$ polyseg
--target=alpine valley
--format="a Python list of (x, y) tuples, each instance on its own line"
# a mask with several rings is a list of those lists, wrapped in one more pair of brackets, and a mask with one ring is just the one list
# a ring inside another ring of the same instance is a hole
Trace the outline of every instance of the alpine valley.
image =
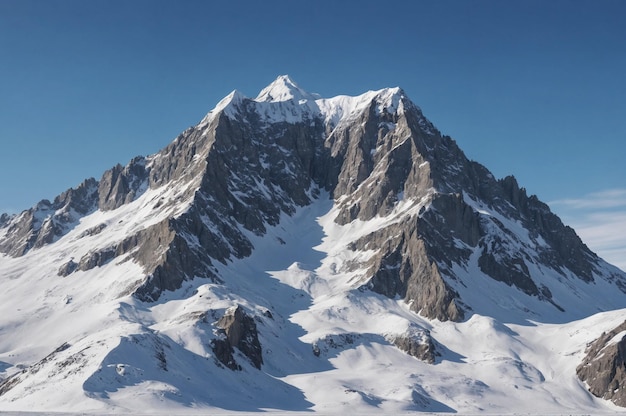
[(512, 176), (497, 180), (483, 165), (467, 159), (453, 139), (440, 133), (398, 87), (326, 99), (304, 91), (287, 76), (280, 76), (252, 100), (234, 90), (200, 121), (159, 152), (118, 166), (20, 214), (0, 216), (0, 411), (179, 414), (234, 412), (402, 413), (416, 411), (454, 413), (616, 413), (626, 404), (626, 273), (599, 258), (535, 196), (529, 196)]

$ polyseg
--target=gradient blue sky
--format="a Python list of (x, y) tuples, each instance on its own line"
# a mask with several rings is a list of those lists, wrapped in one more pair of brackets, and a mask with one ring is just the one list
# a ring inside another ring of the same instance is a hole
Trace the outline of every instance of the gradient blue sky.
[[(609, 230), (611, 241), (626, 233), (626, 71), (626, 0), (434, 1), (282, 1), (38, 0), (0, 0), (0, 212), (17, 212), (58, 193), (131, 158), (156, 152), (189, 126), (198, 122), (220, 99), (234, 89), (253, 97), (280, 74), (288, 74), (306, 90), (328, 96), (359, 93), (390, 86), (400, 86), (442, 132), (451, 135), (471, 159), (481, 162), (498, 177), (514, 174), (522, 186), (548, 203), (572, 225), (593, 230)], [(625, 237), (611, 244), (614, 264), (626, 256)], [(580, 203), (597, 200), (597, 206)]]

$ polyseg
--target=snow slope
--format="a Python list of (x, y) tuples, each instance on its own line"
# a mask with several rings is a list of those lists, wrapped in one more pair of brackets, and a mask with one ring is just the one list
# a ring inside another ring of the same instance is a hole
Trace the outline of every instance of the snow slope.
[[(4, 376), (25, 370), (30, 374), (20, 387), (0, 396), (0, 410), (88, 412), (191, 413), (213, 410), (244, 411), (395, 412), (414, 411), (476, 413), (611, 413), (619, 409), (590, 395), (574, 373), (587, 343), (623, 321), (624, 309), (567, 322), (556, 309), (537, 316), (537, 321), (509, 320), (477, 313), (462, 323), (429, 321), (411, 312), (403, 302), (358, 289), (361, 270), (347, 267), (356, 256), (367, 257), (370, 253), (345, 250), (345, 244), (390, 218), (373, 220), (366, 224), (339, 226), (332, 221), (335, 209), (325, 194), (314, 203), (286, 217), (263, 237), (251, 236), (256, 249), (252, 256), (220, 266), (224, 286), (196, 279), (177, 291), (167, 293), (157, 304), (146, 304), (120, 294), (141, 272), (134, 263), (124, 261), (65, 277), (54, 276), (54, 261), (71, 251), (81, 255), (73, 237), (105, 219), (100, 211), (82, 220), (80, 225), (56, 244), (16, 259), (1, 257), (2, 286), (0, 356)], [(265, 363), (259, 372), (242, 357), (243, 371), (237, 372), (216, 366), (210, 344), (216, 328), (212, 325), (225, 309), (237, 303), (256, 316)], [(430, 365), (402, 352), (388, 341), (396, 334), (429, 330), (441, 355)], [(513, 289), (496, 281), (487, 289), (493, 298), (511, 299)], [(128, 212), (112, 211), (107, 221), (114, 223), (118, 215), (128, 216)], [(120, 230), (110, 229), (96, 238), (110, 238)]]

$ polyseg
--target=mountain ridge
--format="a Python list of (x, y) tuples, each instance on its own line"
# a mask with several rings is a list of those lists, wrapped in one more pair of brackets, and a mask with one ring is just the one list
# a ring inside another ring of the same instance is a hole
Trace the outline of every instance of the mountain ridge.
[[(329, 405), (296, 376), (322, 371), (332, 381), (331, 368), (349, 368), (343, 358), (372, 352), (418, 371), (436, 374), (428, 365), (457, 368), (470, 381), (468, 395), (498, 391), (481, 380), (471, 363), (464, 367), (463, 349), (447, 331), (453, 327), (467, 338), (475, 339), (469, 328), (476, 326), (511, 343), (533, 323), (560, 325), (626, 306), (626, 275), (600, 259), (535, 196), (529, 196), (512, 176), (498, 180), (481, 164), (468, 160), (452, 138), (441, 134), (399, 88), (389, 88), (351, 97), (320, 98), (303, 90), (286, 76), (281, 76), (252, 100), (235, 91), (159, 153), (108, 169), (99, 181), (92, 179), (13, 217), (2, 216), (0, 228), (0, 266), (11, 293), (24, 293), (20, 279), (33, 283), (44, 306), (29, 318), (4, 324), (31, 334), (44, 321), (69, 317), (67, 307), (93, 311), (94, 327), (87, 322), (52, 337), (56, 343), (27, 348), (0, 342), (0, 351), (11, 351), (28, 366), (12, 357), (0, 388), (0, 403), (24, 403), (28, 389), (39, 391), (40, 404), (49, 399), (39, 373), (66, 386), (68, 364), (84, 386), (66, 389), (71, 397), (87, 396), (92, 406), (121, 406), (121, 398), (148, 384), (157, 392), (178, 392), (167, 401), (240, 410), (261, 408), (268, 376), (280, 393), (269, 395), (266, 406), (284, 410), (325, 409)], [(479, 409), (425, 386), (422, 378), (405, 373), (401, 396), (386, 393), (370, 378), (342, 385), (355, 409), (385, 406), (389, 409), (475, 411)], [(256, 392), (238, 406), (199, 392), (183, 373), (203, 377), (189, 366), (194, 364), (233, 388), (245, 380)], [(545, 373), (508, 353), (505, 341), (496, 356), (507, 357), (502, 371), (528, 371), (528, 383), (545, 383)], [(589, 410), (605, 406), (581, 395)], [(185, 371), (168, 377), (172, 361)], [(110, 339), (97, 339), (103, 324)], [(553, 377), (547, 391), (558, 390)], [(152, 361), (137, 358), (147, 354), (157, 358)], [(8, 314), (16, 299), (7, 299)], [(453, 377), (458, 389), (465, 382)], [(225, 371), (241, 371), (240, 377)]]
[[(398, 87), (368, 92), (359, 96), (322, 99), (305, 92), (287, 76), (280, 76), (253, 100), (233, 91), (195, 127), (188, 129), (162, 151), (149, 158), (137, 157), (125, 167), (118, 165), (104, 174), (100, 181), (87, 180), (77, 188), (66, 191), (51, 203), (45, 200), (19, 216), (19, 221), (7, 220), (4, 226), (10, 236), (0, 243), (0, 250), (11, 255), (22, 255), (30, 249), (54, 242), (80, 217), (96, 209), (112, 210), (132, 201), (147, 189), (183, 181), (175, 200), (187, 199), (191, 205), (197, 197), (208, 206), (218, 204), (217, 211), (201, 213), (212, 223), (202, 225), (204, 219), (191, 215), (186, 219), (206, 241), (200, 245), (212, 253), (190, 262), (196, 265), (168, 283), (164, 281), (159, 285), (172, 289), (198, 272), (216, 277), (211, 269), (212, 259), (224, 263), (232, 253), (237, 257), (250, 255), (252, 248), (237, 228), (241, 226), (256, 233), (264, 233), (265, 223), (275, 225), (280, 211), (288, 212), (311, 202), (311, 185), (331, 191), (342, 208), (336, 219), (341, 224), (387, 215), (401, 198), (428, 199), (431, 206), (450, 213), (442, 227), (454, 226), (448, 232), (459, 235), (466, 250), (448, 246), (445, 254), (440, 251), (444, 241), (434, 245), (438, 232), (428, 231), (427, 224), (437, 222), (436, 214), (422, 225), (427, 235), (425, 248), (437, 253), (425, 255), (445, 271), (463, 255), (467, 262), (469, 250), (487, 237), (489, 226), (508, 231), (492, 214), (486, 224), (476, 201), (487, 199), (502, 216), (521, 211), (520, 221), (546, 244), (529, 235), (534, 248), (548, 246), (552, 249), (538, 253), (539, 262), (550, 263), (559, 271), (562, 263), (584, 281), (593, 281), (594, 264), (599, 258), (535, 196), (528, 197), (512, 176), (498, 181), (481, 165), (467, 159), (452, 139), (439, 133)], [(492, 254), (484, 240), (478, 268), (495, 279), (517, 287), (528, 294), (545, 298), (559, 309), (548, 288), (534, 282), (522, 257), (501, 250)], [(372, 288), (390, 296), (408, 296), (406, 301), (414, 301), (416, 295), (407, 295), (406, 282), (399, 281), (386, 277), (381, 263), (372, 268)], [(454, 291), (445, 283), (435, 290), (446, 293), (428, 317), (463, 319)], [(223, 180), (238, 167), (222, 168), (237, 157), (223, 158), (221, 154), (229, 151), (245, 147), (244, 162), (258, 160), (262, 174), (243, 172), (227, 183)], [(155, 234), (184, 247), (187, 243), (169, 224)], [(259, 148), (274, 148), (272, 159), (283, 171), (267, 169), (266, 154), (259, 154)], [(274, 129), (259, 142), (246, 142), (245, 136), (255, 137), (250, 125), (257, 129)], [(149, 273), (161, 273), (155, 260), (144, 254), (139, 257)], [(109, 248), (104, 261), (126, 252), (127, 241)], [(86, 267), (101, 264), (102, 253), (97, 253), (95, 259), (85, 261)], [(235, 223), (219, 217), (228, 217), (227, 210), (234, 210)], [(269, 182), (276, 189), (276, 178), (282, 175), (278, 191), (266, 187)], [(187, 261), (171, 260), (178, 263), (174, 270), (183, 270)], [(295, 159), (285, 164), (292, 149), (296, 149)], [(239, 181), (236, 192), (229, 191), (233, 180)], [(221, 224), (219, 233), (211, 232), (212, 224)], [(218, 248), (220, 240), (226, 242), (229, 250)], [(621, 279), (615, 279), (621, 291), (626, 288)], [(544, 223), (549, 223), (552, 231), (546, 234)], [(253, 184), (241, 178), (255, 176)], [(426, 218), (436, 209), (426, 209)], [(146, 237), (129, 244), (134, 247)], [(366, 198), (362, 191), (363, 187), (369, 191)], [(444, 258), (455, 252), (455, 259)], [(421, 265), (420, 274), (428, 274)], [(203, 185), (210, 176), (211, 184)]]

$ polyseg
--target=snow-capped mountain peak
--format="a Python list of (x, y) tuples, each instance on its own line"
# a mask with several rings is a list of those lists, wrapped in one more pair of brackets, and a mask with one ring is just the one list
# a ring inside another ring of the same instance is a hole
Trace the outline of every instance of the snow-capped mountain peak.
[(237, 107), (239, 106), (246, 97), (242, 93), (237, 90), (233, 90), (232, 92), (219, 101), (217, 105), (201, 120), (200, 125), (205, 125), (221, 112), (224, 112), (228, 117), (234, 118), (238, 111)]
[[(409, 411), (488, 413), (596, 413), (616, 408), (590, 395), (575, 373), (587, 344), (622, 321), (626, 298), (626, 274), (600, 259), (535, 196), (528, 196), (512, 176), (498, 181), (485, 167), (468, 159), (450, 137), (442, 135), (398, 87), (322, 99), (303, 90), (287, 76), (280, 76), (253, 100), (233, 90), (199, 124), (186, 130), (159, 153), (116, 167), (16, 216), (0, 216), (0, 327), (7, 336), (0, 337), (0, 411), (37, 411), (127, 413), (298, 410), (340, 413), (405, 413)], [(591, 366), (584, 371), (587, 380), (597, 379)], [(606, 386), (594, 382), (598, 397)]]
[(258, 102), (281, 102), (293, 100), (294, 101), (301, 104), (308, 100), (314, 101), (320, 97), (317, 95), (311, 94), (301, 88), (287, 75), (282, 75), (278, 77), (273, 82), (263, 89), (255, 99)]
[[(261, 119), (269, 123), (281, 122), (296, 123), (306, 120), (321, 119), (324, 125), (333, 128), (345, 121), (353, 120), (373, 105), (377, 115), (385, 114), (397, 116), (405, 112), (405, 106), (413, 107), (419, 110), (408, 98), (400, 87), (386, 88), (378, 90), (372, 90), (356, 96), (339, 95), (331, 98), (323, 98), (316, 94), (309, 93), (301, 87), (287, 75), (281, 75), (261, 91), (256, 98), (252, 99), (235, 90), (221, 100), (200, 122), (200, 126), (205, 126), (218, 114), (223, 113), (231, 119), (236, 119), (240, 112), (242, 102), (247, 101), (247, 108), (254, 110)], [(424, 118), (424, 126), (429, 123)]]
[(400, 113), (404, 111), (404, 106), (403, 99), (407, 99), (405, 93), (400, 87), (395, 87), (391, 88), (386, 88), (378, 91), (376, 95), (378, 104), (378, 108), (379, 112)]
[(217, 112), (225, 109), (231, 106), (240, 104), (246, 97), (246, 96), (237, 90), (233, 90), (232, 92), (225, 97), (218, 103), (213, 111)]

